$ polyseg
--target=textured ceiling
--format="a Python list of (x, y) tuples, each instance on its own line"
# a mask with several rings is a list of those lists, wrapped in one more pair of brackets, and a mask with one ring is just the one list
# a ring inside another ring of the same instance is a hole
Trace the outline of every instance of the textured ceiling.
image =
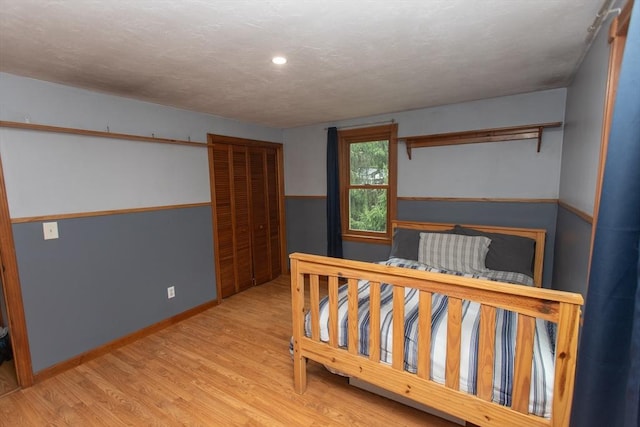
[[(564, 86), (568, 84), (585, 50), (587, 31), (602, 4), (602, 0), (344, 0), (108, 0), (0, 0), (0, 71), (280, 128), (305, 125)], [(272, 55), (283, 54), (289, 61), (284, 67), (271, 64)]]

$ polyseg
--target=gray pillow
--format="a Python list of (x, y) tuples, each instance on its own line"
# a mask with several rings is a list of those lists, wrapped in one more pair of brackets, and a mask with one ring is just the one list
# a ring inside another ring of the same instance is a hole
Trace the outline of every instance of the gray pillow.
[(417, 261), (418, 257), (418, 249), (420, 234), (419, 230), (400, 228), (396, 228), (393, 234), (391, 251), (389, 257), (390, 258), (394, 257)]
[(491, 240), (484, 236), (470, 236), (458, 234), (426, 233), (422, 232), (420, 237), (418, 261), (433, 267), (440, 269), (468, 274), (481, 274), (486, 271), (485, 260)]
[[(399, 227), (394, 230), (391, 251), (389, 257), (390, 258), (394, 257), (417, 261), (418, 259), (418, 250), (420, 238), (420, 233), (425, 232), (425, 230), (421, 230), (402, 228)], [(448, 230), (437, 232), (439, 231), (428, 231), (432, 233), (452, 233), (454, 229), (453, 228)]]
[(535, 251), (535, 240), (529, 238), (498, 233), (489, 233), (456, 225), (453, 230), (453, 234), (458, 234), (470, 236), (484, 236), (491, 239), (491, 243), (485, 261), (486, 267), (491, 270), (517, 272), (533, 277), (533, 263)]

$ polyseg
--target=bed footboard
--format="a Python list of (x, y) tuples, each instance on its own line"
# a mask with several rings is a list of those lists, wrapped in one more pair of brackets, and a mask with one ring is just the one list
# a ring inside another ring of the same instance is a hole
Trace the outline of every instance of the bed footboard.
[[(308, 359), (475, 424), (492, 426), (497, 425), (568, 426), (573, 393), (580, 311), (583, 300), (578, 294), (501, 283), (368, 263), (296, 253), (291, 255), (291, 275), (293, 336), (294, 384), (296, 392), (303, 393), (306, 388), (306, 363)], [(552, 411), (549, 419), (529, 414), (529, 399), (536, 318), (557, 323)], [(505, 406), (492, 402), (496, 313), (500, 308), (517, 314), (517, 324), (511, 406)], [(477, 365), (476, 394), (460, 391), (461, 323), (464, 300), (480, 304)], [(446, 360), (444, 385), (432, 380), (430, 370), (431, 346), (432, 298), (434, 294), (446, 295), (448, 299), (448, 314), (446, 320)], [(404, 309), (406, 287), (418, 291), (418, 339), (415, 374), (405, 370), (405, 336)], [(390, 364), (382, 362), (380, 351), (380, 332), (380, 291), (382, 283), (392, 285), (393, 305), (392, 345), (393, 358)], [(368, 356), (359, 353), (358, 299), (358, 282), (361, 278), (369, 281), (369, 321)], [(347, 287), (348, 343), (340, 347), (338, 337), (338, 287), (345, 283)], [(321, 294), (328, 296), (328, 339), (321, 339), (319, 305)], [(305, 333), (305, 315), (310, 315), (309, 337)]]

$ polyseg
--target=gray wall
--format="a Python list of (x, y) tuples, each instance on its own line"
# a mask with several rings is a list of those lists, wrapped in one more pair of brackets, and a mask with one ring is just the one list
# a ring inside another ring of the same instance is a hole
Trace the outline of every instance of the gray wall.
[[(0, 145), (11, 220), (65, 214), (73, 219), (58, 220), (60, 239), (43, 241), (42, 222), (15, 222), (13, 228), (33, 367), (36, 372), (216, 298), (210, 207), (175, 208), (187, 204), (206, 204), (210, 202), (207, 151), (205, 147), (151, 143), (3, 128), (0, 132)], [(0, 72), (0, 119), (75, 128), (112, 132), (205, 142), (207, 132), (277, 142), (281, 142), (281, 130), (99, 93), (7, 74)], [(159, 207), (170, 209), (84, 218), (85, 213)], [(166, 287), (176, 286), (176, 298), (168, 301)]]
[[(589, 215), (593, 215), (600, 148), (606, 84), (608, 73), (609, 45), (607, 39), (608, 30), (612, 16), (604, 24), (583, 61), (572, 83), (567, 90), (566, 111), (561, 169), (559, 200)], [(558, 216), (555, 267), (553, 278), (553, 288), (581, 293), (586, 297), (591, 231), (591, 224), (575, 214), (562, 208)]]
[[(402, 142), (398, 147), (398, 197), (510, 198), (557, 199), (558, 193), (563, 132), (561, 128), (549, 128), (544, 131), (541, 151), (536, 153), (536, 142), (532, 140), (471, 144), (414, 149), (410, 160)], [(285, 193), (291, 196), (326, 196), (326, 126), (349, 126), (394, 119), (398, 124), (399, 137), (531, 124), (563, 121), (566, 96), (566, 89), (556, 89), (415, 110), (283, 130), (285, 162)]]
[(556, 238), (555, 265), (553, 277), (554, 287), (561, 290), (580, 293), (586, 297), (586, 291), (591, 234), (591, 225), (580, 217), (560, 206), (558, 212)]
[[(517, 227), (540, 228), (547, 230), (543, 283), (545, 287), (550, 287), (553, 271), (557, 208), (557, 203), (547, 203), (452, 201), (431, 201), (399, 200), (398, 205), (398, 219), (405, 220), (512, 226)], [(323, 255), (326, 254), (326, 202), (324, 198), (288, 198), (286, 203), (288, 248), (289, 252), (303, 252)], [(343, 242), (344, 258), (368, 261), (379, 261), (388, 258), (390, 246), (355, 242)]]
[[(285, 157), (285, 178), (288, 250), (326, 254), (326, 239), (325, 198), (304, 198), (326, 195), (326, 126), (348, 126), (393, 119), (398, 122), (398, 137), (548, 122), (564, 121), (566, 97), (565, 88), (474, 101), (290, 129), (283, 130)], [(530, 140), (434, 147), (413, 150), (412, 159), (408, 159), (403, 143), (398, 145), (398, 196), (410, 198), (507, 199), (558, 199), (563, 132), (560, 127), (544, 130), (541, 152), (537, 153), (535, 141)], [(543, 282), (546, 287), (551, 285), (557, 206), (552, 203), (435, 202), (402, 200), (398, 205), (398, 219), (472, 223), (545, 228), (548, 232)], [(371, 261), (386, 259), (389, 252), (389, 245), (344, 242), (345, 258)]]
[(305, 198), (285, 197), (285, 204), (286, 227), (287, 249), (288, 253), (300, 252), (318, 255), (326, 255), (327, 251), (327, 238), (326, 231), (327, 227), (326, 214), (326, 199), (317, 197), (311, 198)]
[[(62, 220), (58, 221), (60, 239), (44, 241), (41, 223), (14, 224), (13, 229), (33, 366), (35, 372), (175, 315), (216, 298), (216, 288), (213, 264), (211, 209), (207, 207), (187, 208)], [(175, 285), (176, 297), (167, 300), (167, 288)]]

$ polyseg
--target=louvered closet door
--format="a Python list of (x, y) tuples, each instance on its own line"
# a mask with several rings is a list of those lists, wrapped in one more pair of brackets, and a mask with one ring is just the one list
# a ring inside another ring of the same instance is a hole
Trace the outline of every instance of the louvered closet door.
[(215, 190), (214, 211), (217, 228), (217, 240), (216, 251), (218, 274), (218, 278), (220, 282), (222, 297), (233, 295), (236, 291), (234, 256), (234, 243), (231, 176), (232, 172), (230, 158), (231, 146), (215, 144), (213, 148), (213, 185)]
[(216, 250), (218, 259), (219, 279), (221, 283), (221, 292), (223, 298), (234, 294), (251, 286), (253, 277), (252, 269), (250, 213), (249, 202), (248, 158), (246, 147), (242, 147), (220, 144), (215, 144), (214, 149), (214, 182), (215, 192), (214, 215), (216, 215), (217, 233), (217, 245)]
[(266, 159), (266, 150), (263, 148), (249, 148), (249, 163), (251, 182), (251, 205), (252, 233), (253, 268), (255, 283), (258, 284), (271, 280), (271, 248), (269, 242), (269, 217), (267, 197), (268, 193), (267, 186)]
[(280, 223), (279, 196), (279, 186), (277, 172), (277, 153), (275, 149), (271, 150), (266, 150), (266, 164), (267, 186), (268, 197), (267, 198), (269, 223), (269, 235), (271, 274), (271, 280), (282, 273), (281, 268)]
[(249, 191), (248, 152), (246, 147), (233, 146), (233, 193), (235, 220), (234, 228), (235, 242), (235, 263), (238, 291), (244, 290), (252, 286), (253, 282), (251, 238), (251, 227)]
[(244, 140), (228, 137), (219, 138), (234, 139), (232, 143), (212, 142), (212, 150), (213, 158), (211, 163), (213, 170), (211, 186), (214, 209), (216, 243), (215, 252), (217, 273), (221, 288), (221, 298), (227, 297), (257, 284), (268, 282), (282, 273), (282, 245), (280, 231), (281, 214), (280, 209), (281, 199), (280, 189), (279, 148), (261, 145), (244, 144)]

